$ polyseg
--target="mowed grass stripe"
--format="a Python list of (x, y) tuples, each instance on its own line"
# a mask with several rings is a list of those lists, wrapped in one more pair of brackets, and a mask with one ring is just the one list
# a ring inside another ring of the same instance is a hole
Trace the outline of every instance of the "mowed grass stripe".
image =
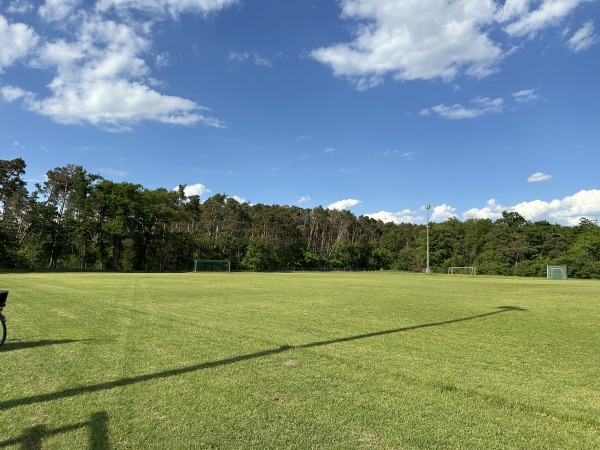
[[(0, 401), (0, 444), (37, 432), (44, 445), (74, 449), (68, 435), (80, 432), (49, 433), (74, 423), (89, 426), (76, 442), (95, 432), (97, 442), (109, 442), (113, 448), (194, 448), (483, 448), (591, 448), (600, 446), (598, 433), (600, 408), (599, 361), (594, 342), (598, 342), (598, 284), (591, 281), (554, 281), (508, 278), (428, 276), (388, 272), (319, 274), (48, 274), (2, 275), (3, 288), (11, 290), (8, 303), (9, 337), (0, 354), (4, 393)], [(107, 427), (90, 425), (91, 417), (108, 417)]]

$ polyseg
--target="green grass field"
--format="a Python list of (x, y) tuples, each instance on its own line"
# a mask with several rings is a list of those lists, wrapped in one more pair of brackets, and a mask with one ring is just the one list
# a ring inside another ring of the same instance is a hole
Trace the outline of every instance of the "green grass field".
[(0, 274), (0, 289), (11, 290), (7, 303), (8, 339), (0, 351), (0, 449), (144, 449), (239, 448), (274, 449), (505, 448), (584, 449), (600, 448), (600, 282), (586, 281), (384, 273), (193, 274)]

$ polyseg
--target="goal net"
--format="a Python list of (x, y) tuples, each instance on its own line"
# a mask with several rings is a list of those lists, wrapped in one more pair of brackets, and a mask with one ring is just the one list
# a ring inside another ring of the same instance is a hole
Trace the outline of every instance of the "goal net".
[(448, 269), (448, 274), (453, 275), (457, 274), (462, 275), (466, 275), (475, 276), (477, 273), (476, 267), (472, 266), (466, 267), (457, 267), (453, 266)]
[(194, 272), (230, 272), (230, 261), (226, 260), (194, 260)]
[(560, 280), (565, 280), (567, 277), (567, 267), (565, 266), (558, 266), (548, 265), (547, 268), (547, 279)]

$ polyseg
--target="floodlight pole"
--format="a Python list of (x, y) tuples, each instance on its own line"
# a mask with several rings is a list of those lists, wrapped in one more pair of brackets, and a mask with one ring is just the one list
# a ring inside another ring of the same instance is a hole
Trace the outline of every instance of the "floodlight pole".
[(428, 274), (430, 273), (430, 269), (429, 248), (429, 213), (431, 209), (431, 205), (427, 204), (429, 205), (424, 206), (427, 212), (427, 217), (426, 234), (427, 238), (426, 239), (426, 259), (427, 257), (426, 273)]

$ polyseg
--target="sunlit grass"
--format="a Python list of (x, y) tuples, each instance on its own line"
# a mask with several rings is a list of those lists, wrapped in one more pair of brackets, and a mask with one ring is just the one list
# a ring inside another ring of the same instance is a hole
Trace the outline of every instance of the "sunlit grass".
[(382, 273), (286, 274), (48, 274), (2, 275), (0, 288), (11, 290), (7, 303), (8, 339), (0, 351), (0, 448), (381, 448), (600, 448), (600, 359), (597, 347), (600, 337), (600, 283), (591, 281), (552, 281), (512, 278), (418, 275), (389, 272)]

